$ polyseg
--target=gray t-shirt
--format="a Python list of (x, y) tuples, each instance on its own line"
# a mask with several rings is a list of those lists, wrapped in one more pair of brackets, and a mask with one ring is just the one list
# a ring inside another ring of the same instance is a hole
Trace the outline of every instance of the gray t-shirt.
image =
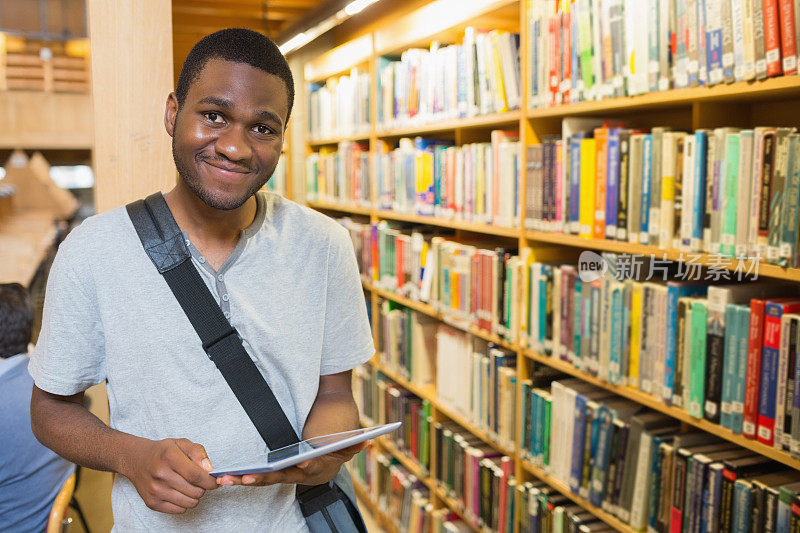
[[(187, 438), (204, 446), (215, 468), (265, 451), (265, 444), (213, 363), (205, 355), (198, 337), (166, 283), (147, 256), (123, 207), (85, 220), (60, 246), (48, 280), (42, 329), (29, 369), (38, 387), (53, 394), (70, 395), (107, 380), (112, 428), (151, 439)], [(194, 265), (243, 339), (246, 348), (271, 387), (299, 434), (317, 394), (319, 376), (346, 371), (365, 362), (375, 353), (356, 261), (348, 232), (331, 219), (274, 194), (260, 192), (255, 222), (244, 230), (236, 249), (216, 272), (190, 243)], [(148, 509), (129, 480), (117, 475), (111, 496), (116, 531), (307, 531), (291, 484), (266, 487), (223, 487), (205, 494), (196, 508), (181, 515), (162, 514)]]

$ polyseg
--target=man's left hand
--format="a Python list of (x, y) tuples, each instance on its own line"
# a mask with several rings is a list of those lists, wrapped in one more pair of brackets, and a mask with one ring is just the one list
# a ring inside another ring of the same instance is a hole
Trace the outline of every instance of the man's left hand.
[(342, 465), (367, 446), (365, 442), (299, 464), (276, 472), (238, 476), (227, 475), (217, 478), (218, 485), (266, 486), (278, 483), (284, 483), (308, 485), (317, 485), (329, 482), (339, 471)]

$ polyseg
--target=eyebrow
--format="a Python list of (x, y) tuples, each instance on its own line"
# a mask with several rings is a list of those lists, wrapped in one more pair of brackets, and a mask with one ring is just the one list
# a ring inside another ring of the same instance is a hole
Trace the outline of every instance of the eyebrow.
[[(225, 98), (212, 96), (208, 96), (201, 99), (198, 103), (201, 104), (206, 104), (218, 107), (229, 111), (234, 108), (234, 103), (230, 100)], [(283, 122), (277, 114), (268, 110), (261, 110), (256, 113), (259, 118), (263, 120), (270, 120), (275, 122), (282, 126)]]

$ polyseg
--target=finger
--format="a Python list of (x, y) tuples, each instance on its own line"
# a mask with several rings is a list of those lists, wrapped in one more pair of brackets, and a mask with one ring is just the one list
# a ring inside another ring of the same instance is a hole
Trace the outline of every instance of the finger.
[(301, 479), (305, 477), (300, 470), (293, 466), (274, 472), (259, 474), (251, 474), (242, 476), (242, 481), (244, 485), (261, 486), (271, 485), (281, 483), (297, 483), (296, 479)]
[(225, 475), (217, 478), (217, 484), (221, 486), (223, 485), (227, 486), (238, 485), (242, 485), (242, 476), (229, 475)]
[(168, 514), (182, 514), (186, 512), (186, 508), (178, 506), (174, 504), (169, 502), (161, 501), (152, 508), (157, 511)]
[(184, 479), (191, 484), (206, 490), (215, 490), (218, 486), (216, 480), (187, 456), (182, 448), (170, 462), (172, 469)]
[(199, 500), (205, 493), (205, 489), (199, 487), (194, 485), (189, 482), (176, 472), (171, 472), (171, 474), (165, 477), (164, 481), (168, 487), (175, 490), (192, 499)]
[(315, 475), (319, 473), (324, 469), (325, 465), (325, 460), (322, 458), (318, 458), (316, 459), (312, 459), (296, 465), (297, 468), (301, 470), (303, 474), (307, 476), (311, 476)]
[(184, 438), (176, 440), (176, 443), (181, 450), (196, 464), (202, 468), (207, 472), (210, 472), (213, 468), (206, 451), (202, 445), (193, 442), (187, 439)]
[(163, 502), (168, 503), (184, 509), (190, 509), (196, 507), (199, 502), (199, 499), (189, 497), (175, 489), (166, 488), (162, 491), (160, 491), (155, 495)]

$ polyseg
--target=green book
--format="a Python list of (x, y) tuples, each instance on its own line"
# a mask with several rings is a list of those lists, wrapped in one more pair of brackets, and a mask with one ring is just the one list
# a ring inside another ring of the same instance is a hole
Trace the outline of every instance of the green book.
[(578, 11), (577, 15), (578, 17), (577, 27), (578, 31), (578, 51), (580, 62), (580, 70), (585, 91), (592, 88), (594, 79), (593, 75), (592, 64), (593, 55), (592, 50), (592, 37), (591, 14), (588, 0), (579, 0), (577, 5)]
[(778, 264), (782, 266), (796, 266), (795, 256), (798, 233), (798, 218), (800, 214), (799, 198), (800, 192), (800, 162), (798, 158), (800, 154), (800, 134), (792, 133), (789, 137), (789, 160), (785, 186), (785, 193), (783, 199), (783, 217)]
[(692, 302), (690, 349), (690, 382), (689, 403), (686, 407), (688, 412), (693, 416), (700, 418), (704, 417), (705, 389), (707, 318), (708, 313), (707, 300), (698, 299)]
[[(739, 181), (740, 133), (728, 133), (725, 141), (726, 145), (725, 179), (721, 230), (720, 239), (720, 255), (733, 257), (735, 253), (738, 214), (737, 203), (738, 185)], [(743, 182), (742, 186), (747, 186)]]
[(549, 466), (550, 452), (551, 419), (552, 405), (552, 398), (548, 397), (544, 399), (544, 432), (542, 446), (543, 444), (543, 464), (545, 467)]
[(430, 469), (430, 442), (431, 438), (430, 431), (430, 425), (432, 421), (431, 406), (429, 400), (425, 399), (422, 402), (422, 408), (421, 412), (422, 416), (422, 422), (420, 425), (420, 438), (421, 440), (419, 448), (420, 462), (424, 465), (426, 469)]

